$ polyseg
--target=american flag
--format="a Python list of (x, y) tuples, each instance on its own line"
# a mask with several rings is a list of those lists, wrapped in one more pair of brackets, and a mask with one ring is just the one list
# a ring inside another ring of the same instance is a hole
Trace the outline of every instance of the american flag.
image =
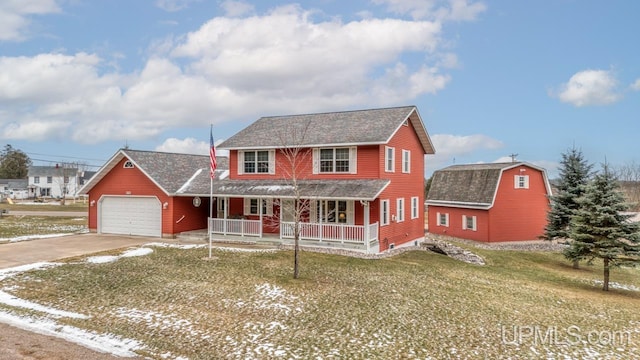
[(212, 133), (212, 129), (211, 127), (210, 136), (210, 154), (209, 152), (210, 158), (210, 176), (213, 180), (215, 170), (217, 167), (217, 163), (215, 149), (214, 141)]

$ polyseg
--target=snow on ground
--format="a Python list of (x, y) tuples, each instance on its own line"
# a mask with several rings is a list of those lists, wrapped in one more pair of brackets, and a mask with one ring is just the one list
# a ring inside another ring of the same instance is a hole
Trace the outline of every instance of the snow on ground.
[(202, 244), (175, 244), (156, 242), (151, 242), (153, 243), (148, 243), (143, 245), (143, 246), (148, 247), (155, 247), (168, 248), (187, 249), (205, 248), (208, 245)]
[[(632, 291), (640, 291), (640, 288), (632, 285), (628, 285), (622, 284), (615, 282), (609, 282), (609, 287), (613, 289), (627, 290)], [(603, 281), (599, 280), (594, 280), (594, 284), (601, 286), (603, 285)]]
[(41, 318), (23, 317), (11, 314), (0, 310), (0, 322), (26, 330), (45, 335), (57, 337), (97, 351), (123, 357), (134, 357), (138, 355), (133, 351), (144, 348), (138, 341), (130, 339), (124, 339), (111, 334), (102, 334), (81, 329), (72, 326), (60, 324), (50, 319)]
[(7, 293), (3, 291), (0, 291), (0, 303), (11, 306), (16, 307), (28, 309), (46, 313), (51, 315), (57, 318), (60, 317), (67, 317), (79, 319), (88, 319), (89, 316), (77, 313), (60, 310), (50, 307), (42, 305), (16, 297)]
[(43, 262), (35, 263), (8, 268), (0, 269), (0, 281), (4, 280), (4, 279), (12, 277), (23, 272), (33, 270), (46, 269), (58, 266), (63, 264), (61, 263)]
[(128, 257), (142, 256), (147, 255), (153, 252), (153, 249), (142, 247), (140, 248), (130, 249), (126, 251), (119, 255), (115, 255), (95, 256), (87, 258), (85, 262), (97, 264), (113, 262), (121, 258)]
[(82, 231), (78, 232), (70, 233), (48, 234), (38, 234), (21, 236), (9, 238), (0, 238), (0, 241), (18, 242), (23, 241), (33, 240), (37, 239), (52, 238), (66, 236), (89, 232), (87, 231)]

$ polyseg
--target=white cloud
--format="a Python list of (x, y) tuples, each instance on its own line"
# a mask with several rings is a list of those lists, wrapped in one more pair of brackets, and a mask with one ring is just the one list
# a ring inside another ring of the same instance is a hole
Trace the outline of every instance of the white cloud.
[(190, 6), (192, 3), (202, 1), (200, 0), (156, 0), (156, 6), (167, 12), (176, 12), (184, 9)]
[(436, 134), (431, 136), (436, 152), (434, 156), (430, 158), (429, 168), (433, 170), (454, 162), (456, 157), (462, 157), (481, 150), (493, 150), (502, 148), (505, 145), (500, 141), (482, 134), (466, 135)]
[[(46, 138), (63, 138), (86, 144), (110, 140), (135, 140), (153, 138), (172, 127), (203, 126), (268, 114), (322, 111), (359, 107), (406, 104), (421, 96), (436, 93), (446, 87), (452, 77), (443, 70), (457, 65), (457, 58), (448, 48), (444, 52), (442, 26), (440, 21), (367, 18), (346, 23), (337, 18), (313, 20), (313, 13), (294, 4), (273, 9), (264, 14), (241, 17), (215, 17), (190, 34), (173, 36), (150, 43), (152, 52), (142, 69), (125, 75), (95, 54), (79, 53), (70, 55), (52, 53), (18, 57), (0, 57), (0, 138), (39, 140)], [(254, 10), (244, 3), (227, 1), (221, 5), (237, 14)], [(157, 1), (156, 5), (175, 10), (188, 5), (190, 1)], [(413, 66), (404, 58), (418, 54), (426, 60)], [(43, 124), (53, 124), (43, 131)]]
[(631, 89), (636, 91), (640, 91), (640, 78), (639, 78), (631, 85)]
[(460, 21), (466, 21), (475, 20), (479, 14), (485, 11), (487, 7), (484, 3), (479, 1), (471, 2), (467, 0), (378, 0), (373, 0), (374, 4), (386, 5), (388, 10), (393, 13), (410, 15), (413, 19), (429, 19), (443, 21), (449, 20)]
[(31, 23), (30, 17), (33, 15), (41, 15), (61, 12), (56, 0), (2, 0), (0, 3), (0, 41), (20, 41), (28, 37), (29, 26)]
[(233, 17), (237, 17), (245, 15), (253, 12), (255, 8), (250, 4), (243, 1), (237, 1), (227, 0), (220, 4), (221, 8), (225, 10), (226, 16)]
[[(163, 143), (155, 148), (156, 151), (190, 154), (207, 155), (209, 154), (209, 143), (192, 138), (189, 137), (184, 139), (170, 138), (166, 139)], [(216, 156), (228, 156), (228, 151), (216, 149)], [(223, 142), (223, 138), (215, 141), (216, 146)]]
[(562, 102), (569, 103), (578, 107), (594, 105), (605, 105), (613, 103), (620, 99), (621, 95), (617, 93), (617, 81), (612, 71), (602, 70), (585, 70), (577, 73), (572, 76), (567, 83), (561, 85), (557, 96)]

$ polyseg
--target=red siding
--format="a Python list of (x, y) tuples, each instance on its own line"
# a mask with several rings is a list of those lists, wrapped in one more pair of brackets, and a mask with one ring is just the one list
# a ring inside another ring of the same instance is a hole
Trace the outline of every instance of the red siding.
[(166, 235), (172, 235), (180, 232), (206, 228), (208, 214), (209, 198), (203, 199), (200, 208), (195, 208), (192, 204), (192, 197), (179, 197), (173, 198), (168, 196), (145, 175), (137, 168), (124, 169), (123, 165), (128, 159), (124, 158), (108, 174), (89, 191), (89, 202), (95, 201), (94, 205), (89, 207), (89, 229), (97, 232), (97, 203), (103, 195), (132, 196), (156, 196), (162, 204), (167, 203), (167, 208), (162, 211), (162, 233)]
[[(495, 202), (493, 207), (490, 211), (490, 241), (506, 241), (535, 240), (542, 236), (547, 222), (546, 215), (549, 208), (549, 201), (542, 171), (525, 166), (521, 166), (503, 172)], [(514, 189), (514, 175), (529, 175), (529, 189)]]
[[(387, 145), (395, 148), (395, 173), (385, 172), (384, 162), (385, 158), (385, 145), (379, 145), (376, 160), (380, 178), (392, 180), (389, 186), (382, 192), (371, 211), (371, 222), (380, 221), (380, 200), (389, 200), (390, 211), (393, 216), (397, 213), (397, 198), (404, 198), (405, 217), (403, 222), (391, 221), (389, 225), (380, 227), (380, 251), (386, 250), (392, 243), (398, 246), (417, 239), (422, 239), (424, 235), (424, 214), (423, 210), (424, 196), (424, 152), (417, 136), (411, 124), (407, 126), (401, 126)], [(411, 160), (410, 173), (402, 173), (402, 150), (409, 150), (411, 154)], [(411, 220), (411, 199), (414, 195), (418, 197), (418, 218)]]
[[(504, 171), (501, 177), (493, 207), (488, 210), (478, 210), (452, 207), (428, 206), (428, 227), (430, 233), (443, 234), (450, 236), (484, 242), (497, 242), (535, 240), (542, 236), (547, 222), (546, 216), (549, 208), (549, 203), (544, 175), (538, 170), (525, 165)], [(477, 216), (477, 231), (467, 230), (462, 229), (462, 215)], [(529, 189), (515, 189), (514, 182), (515, 175), (529, 175)], [(448, 213), (450, 222), (448, 227), (437, 225), (437, 213)]]

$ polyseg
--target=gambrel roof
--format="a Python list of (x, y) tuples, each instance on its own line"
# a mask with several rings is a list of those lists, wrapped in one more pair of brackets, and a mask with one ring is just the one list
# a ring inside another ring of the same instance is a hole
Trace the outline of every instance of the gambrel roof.
[(432, 179), (431, 185), (426, 201), (428, 205), (457, 205), (463, 207), (467, 207), (488, 208), (492, 206), (497, 192), (502, 173), (506, 170), (521, 166), (526, 166), (541, 171), (545, 181), (548, 194), (550, 194), (550, 189), (545, 170), (541, 168), (531, 164), (523, 162), (495, 163), (460, 165), (454, 165), (434, 172)]
[(386, 144), (404, 123), (412, 125), (422, 145), (425, 154), (434, 154), (434, 147), (415, 106), (400, 107), (298, 115), (262, 117), (227, 140), (220, 144), (219, 148), (233, 150), (246, 149), (281, 148), (290, 146), (311, 147)]
[[(137, 169), (144, 174), (167, 195), (176, 196), (210, 196), (259, 197), (271, 197), (294, 198), (293, 189), (290, 182), (286, 180), (228, 180), (229, 166), (227, 157), (217, 157), (217, 166), (213, 187), (209, 175), (209, 156), (120, 149), (78, 192), (85, 195), (125, 158), (129, 159)], [(388, 185), (390, 180), (371, 179), (367, 180), (299, 180), (300, 192), (307, 198), (316, 198), (374, 200)]]

